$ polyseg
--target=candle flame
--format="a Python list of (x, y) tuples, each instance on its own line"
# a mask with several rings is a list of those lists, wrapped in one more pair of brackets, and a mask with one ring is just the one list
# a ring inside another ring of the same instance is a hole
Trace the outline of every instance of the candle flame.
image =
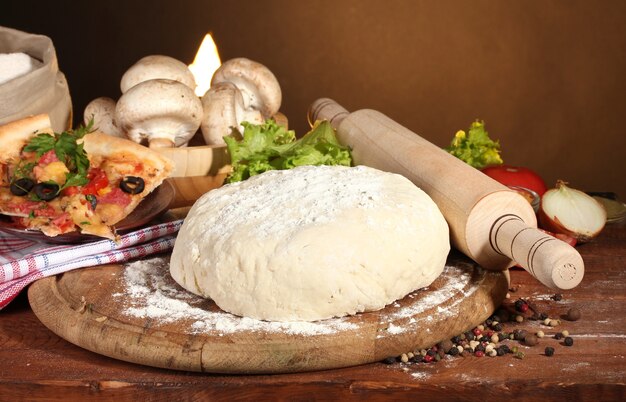
[(195, 92), (199, 97), (203, 96), (210, 87), (211, 79), (215, 71), (221, 64), (220, 57), (215, 42), (210, 34), (206, 34), (200, 46), (193, 62), (193, 63), (188, 66), (194, 76), (197, 85)]

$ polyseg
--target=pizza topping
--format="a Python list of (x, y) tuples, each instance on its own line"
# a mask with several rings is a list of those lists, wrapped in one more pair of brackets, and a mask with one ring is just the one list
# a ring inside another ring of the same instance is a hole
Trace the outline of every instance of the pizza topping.
[[(89, 168), (89, 160), (82, 144), (77, 141), (92, 130), (92, 124), (91, 123), (86, 126), (78, 128), (77, 130), (51, 134), (47, 133), (41, 133), (31, 138), (23, 150), (25, 152), (34, 152), (39, 158), (38, 164), (52, 165), (57, 161), (65, 167), (61, 169), (59, 165), (54, 165), (48, 173), (57, 177), (59, 173), (65, 174), (65, 181), (62, 181), (58, 191), (70, 186), (80, 186), (85, 184), (89, 181), (86, 176)], [(38, 174), (46, 174), (42, 172)]]
[(91, 208), (91, 210), (95, 210), (95, 209), (97, 205), (97, 199), (94, 195), (90, 194), (87, 194), (85, 197), (87, 201), (88, 201)]
[(54, 150), (50, 150), (42, 155), (39, 159), (39, 164), (41, 165), (45, 165), (50, 164), (50, 163), (59, 161), (58, 156), (57, 158), (56, 153)]
[(10, 185), (10, 190), (13, 195), (20, 196), (25, 196), (31, 191), (35, 184), (33, 180), (29, 178), (19, 178), (19, 179), (12, 181)]
[(129, 194), (125, 193), (119, 188), (112, 188), (109, 192), (98, 198), (98, 202), (102, 204), (113, 204), (118, 205), (124, 207), (129, 204), (132, 200)]
[(82, 192), (84, 194), (99, 195), (100, 190), (106, 189), (109, 184), (109, 180), (107, 176), (105, 171), (99, 168), (93, 168), (89, 170), (87, 177), (88, 181), (89, 180), (88, 184), (83, 187)]
[(59, 185), (55, 183), (51, 182), (42, 182), (44, 183), (39, 183), (35, 185), (33, 189), (35, 193), (38, 198), (44, 201), (49, 201), (57, 197), (59, 193)]
[(137, 194), (142, 193), (145, 187), (145, 183), (141, 177), (130, 176), (126, 176), (120, 183), (120, 188), (125, 192), (131, 194)]
[(35, 177), (38, 182), (45, 182), (52, 181), (60, 185), (65, 184), (67, 175), (69, 171), (65, 164), (60, 161), (55, 161), (48, 164), (42, 166), (41, 163), (33, 168), (33, 173)]

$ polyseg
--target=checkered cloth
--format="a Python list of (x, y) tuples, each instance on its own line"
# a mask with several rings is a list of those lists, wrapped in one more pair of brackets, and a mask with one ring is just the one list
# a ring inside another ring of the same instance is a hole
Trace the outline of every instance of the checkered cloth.
[(164, 252), (172, 249), (178, 231), (183, 221), (177, 220), (171, 222), (150, 226), (121, 236), (117, 243), (108, 239), (77, 245), (54, 245), (36, 242), (19, 238), (6, 234), (0, 234), (0, 310), (7, 305), (28, 285), (38, 279), (63, 273), (77, 268), (121, 262), (156, 253)]

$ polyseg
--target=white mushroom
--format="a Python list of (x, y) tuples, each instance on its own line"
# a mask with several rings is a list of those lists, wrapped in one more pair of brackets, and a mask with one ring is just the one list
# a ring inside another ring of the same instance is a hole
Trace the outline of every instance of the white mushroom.
[(147, 141), (152, 148), (161, 147), (185, 146), (197, 131), (200, 125), (203, 113), (201, 101), (190, 87), (177, 81), (164, 79), (155, 79), (142, 82), (134, 86), (124, 93), (117, 103), (115, 115), (115, 120), (117, 124), (131, 140), (140, 143)]
[(215, 72), (212, 78), (211, 86), (223, 82), (230, 82), (236, 85), (243, 95), (244, 105), (246, 109), (252, 109), (260, 111), (265, 118), (271, 118), (280, 108), (282, 97), (281, 90), (278, 81), (272, 72), (265, 66), (257, 62), (244, 58), (235, 58), (227, 61), (220, 66)]
[(238, 130), (242, 133), (241, 122), (246, 121), (255, 124), (262, 124), (264, 121), (262, 114), (257, 110), (245, 108), (242, 93), (233, 83), (227, 82), (221, 82), (211, 86), (202, 98), (203, 111), (203, 117), (201, 125), (202, 133), (206, 143), (209, 145), (225, 145), (223, 137), (231, 134), (233, 130)]
[(141, 82), (153, 79), (166, 79), (178, 81), (195, 90), (196, 84), (193, 74), (186, 64), (172, 57), (161, 55), (151, 55), (142, 58), (129, 68), (122, 77), (120, 85), (121, 92), (124, 93), (134, 86)]
[(116, 103), (112, 98), (106, 97), (98, 97), (90, 102), (86, 107), (83, 114), (83, 121), (86, 126), (93, 118), (93, 128), (108, 135), (119, 137), (125, 137), (124, 133), (116, 126), (114, 119)]

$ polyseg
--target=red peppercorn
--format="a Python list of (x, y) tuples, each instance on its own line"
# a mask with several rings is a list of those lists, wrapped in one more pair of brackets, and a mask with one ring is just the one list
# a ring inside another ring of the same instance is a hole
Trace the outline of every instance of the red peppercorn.
[(430, 362), (432, 362), (434, 359), (434, 357), (430, 355), (426, 355), (423, 357), (423, 361), (427, 363)]
[(478, 336), (482, 334), (482, 331), (480, 329), (476, 328), (473, 329), (473, 334), (478, 337)]
[(484, 355), (484, 351), (478, 350), (475, 352), (475, 356), (478, 357), (483, 357)]

